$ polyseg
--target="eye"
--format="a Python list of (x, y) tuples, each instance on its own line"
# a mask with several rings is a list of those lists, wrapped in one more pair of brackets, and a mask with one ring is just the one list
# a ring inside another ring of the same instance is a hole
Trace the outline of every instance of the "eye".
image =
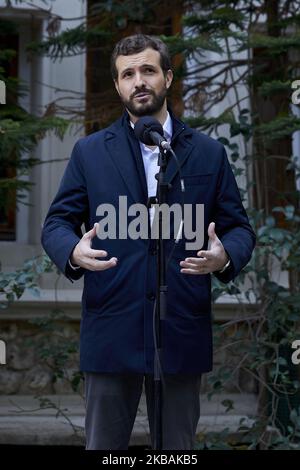
[(128, 71), (123, 74), (123, 78), (126, 78), (132, 76), (132, 72), (130, 71)]
[(145, 69), (146, 73), (154, 73), (154, 70), (151, 68), (149, 67)]

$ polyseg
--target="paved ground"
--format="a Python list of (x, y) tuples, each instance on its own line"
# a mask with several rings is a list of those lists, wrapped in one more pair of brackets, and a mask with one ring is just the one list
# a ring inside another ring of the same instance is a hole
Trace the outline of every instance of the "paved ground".
[[(44, 403), (44, 407), (40, 407), (41, 401), (31, 396), (11, 395), (2, 396), (0, 398), (0, 445), (12, 444), (17, 445), (84, 445), (84, 404), (81, 396), (71, 395), (55, 395), (44, 397), (50, 401)], [(201, 416), (198, 426), (197, 432), (220, 431), (227, 427), (233, 432), (238, 428), (241, 418), (256, 414), (256, 397), (249, 394), (223, 394), (213, 397), (209, 402), (205, 396), (201, 397)], [(131, 439), (130, 445), (150, 445), (148, 421), (146, 414), (145, 396), (142, 396)], [(236, 408), (226, 413), (225, 407), (220, 403), (224, 400), (233, 400)]]

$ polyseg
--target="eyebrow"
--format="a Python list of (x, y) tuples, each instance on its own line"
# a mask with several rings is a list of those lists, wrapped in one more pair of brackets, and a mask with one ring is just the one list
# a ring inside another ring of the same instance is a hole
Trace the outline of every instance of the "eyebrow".
[[(140, 68), (150, 67), (155, 69), (156, 67), (155, 65), (151, 64), (142, 64)], [(127, 72), (133, 70), (133, 67), (129, 67), (127, 68), (121, 72), (121, 76), (122, 75)]]

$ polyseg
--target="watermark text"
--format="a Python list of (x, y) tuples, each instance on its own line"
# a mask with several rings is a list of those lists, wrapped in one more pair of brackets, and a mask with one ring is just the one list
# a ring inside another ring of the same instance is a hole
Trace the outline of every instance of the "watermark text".
[(4, 81), (0, 80), (0, 104), (6, 104), (6, 86)]
[(6, 363), (6, 345), (5, 341), (1, 340), (0, 341), (0, 365), (5, 365)]
[[(99, 239), (125, 239), (129, 238), (133, 240), (140, 239), (159, 239), (159, 225), (161, 220), (162, 233), (162, 239), (171, 239), (171, 225), (173, 228), (173, 239), (182, 239), (182, 230), (184, 233), (185, 239), (190, 241), (185, 244), (186, 250), (200, 250), (204, 243), (204, 204), (183, 204), (183, 210), (181, 204), (175, 203), (170, 206), (166, 203), (162, 204), (153, 204), (154, 212), (153, 221), (149, 231), (148, 216), (148, 208), (144, 204), (138, 203), (127, 206), (127, 196), (119, 196), (119, 206), (117, 211), (113, 204), (107, 203), (100, 204), (97, 208), (95, 216), (102, 217), (98, 223), (97, 235)], [(128, 224), (128, 217), (132, 218)], [(117, 234), (117, 226), (119, 230)]]

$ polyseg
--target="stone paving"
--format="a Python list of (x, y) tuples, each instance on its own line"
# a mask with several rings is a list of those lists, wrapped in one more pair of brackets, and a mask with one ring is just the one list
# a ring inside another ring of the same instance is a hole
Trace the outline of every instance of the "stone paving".
[[(42, 397), (44, 401), (27, 395), (0, 395), (0, 445), (12, 444), (17, 445), (84, 445), (84, 401), (79, 395), (54, 395)], [(257, 406), (255, 394), (223, 394), (214, 396), (209, 402), (206, 396), (201, 396), (201, 416), (196, 433), (215, 431), (220, 431), (225, 428), (229, 428), (231, 433), (235, 433), (240, 423), (241, 418), (246, 417), (248, 423), (252, 421), (247, 417), (255, 415)], [(145, 397), (143, 393), (140, 403), (131, 438), (130, 445), (150, 445), (149, 430), (146, 408)], [(234, 400), (235, 408), (226, 413), (222, 400)], [(43, 402), (44, 406), (40, 407)]]

